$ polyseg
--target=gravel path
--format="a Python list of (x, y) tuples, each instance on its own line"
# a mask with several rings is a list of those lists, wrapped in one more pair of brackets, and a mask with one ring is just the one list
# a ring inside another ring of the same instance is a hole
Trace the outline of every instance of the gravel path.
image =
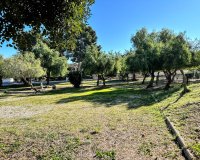
[(49, 106), (41, 106), (43, 107), (37, 106), (1, 106), (0, 109), (0, 118), (28, 118), (38, 114), (41, 114), (49, 111), (53, 109), (54, 106), (53, 106), (47, 105)]

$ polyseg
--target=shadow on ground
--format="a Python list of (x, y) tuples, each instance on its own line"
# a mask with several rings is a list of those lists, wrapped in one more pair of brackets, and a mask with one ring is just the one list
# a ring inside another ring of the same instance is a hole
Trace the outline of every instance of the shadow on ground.
[(80, 93), (80, 95), (73, 95), (66, 98), (61, 99), (56, 103), (60, 104), (78, 101), (83, 100), (89, 102), (91, 102), (104, 105), (107, 107), (111, 107), (115, 105), (123, 104), (127, 104), (128, 105), (128, 109), (136, 109), (142, 106), (149, 106), (153, 104), (157, 103), (169, 97), (174, 93), (180, 90), (181, 88), (182, 87), (178, 86), (172, 88), (168, 91), (164, 91), (162, 88), (158, 88), (149, 90), (145, 89), (141, 86), (129, 85), (123, 85), (125, 86), (116, 87), (112, 86), (108, 86), (105, 88), (95, 88), (93, 87), (89, 88), (73, 89), (73, 88), (49, 93), (47, 94), (74, 93)]

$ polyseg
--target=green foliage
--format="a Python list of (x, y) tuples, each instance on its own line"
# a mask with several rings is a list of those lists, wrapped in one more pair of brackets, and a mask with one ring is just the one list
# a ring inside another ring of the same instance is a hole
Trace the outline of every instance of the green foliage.
[(120, 75), (125, 75), (126, 74), (128, 69), (127, 70), (128, 66), (127, 68), (127, 62), (126, 64), (127, 60), (127, 55), (126, 57), (125, 55), (121, 57), (120, 62)]
[[(135, 68), (143, 72), (148, 72), (150, 73), (155, 72), (155, 71), (160, 69), (160, 62), (159, 57), (161, 49), (161, 45), (158, 41), (158, 33), (156, 32), (148, 33), (146, 29), (144, 28), (143, 28), (137, 32), (132, 38), (131, 40), (136, 50), (135, 53), (135, 55), (132, 54), (129, 59), (128, 63), (130, 67), (131, 68)], [(132, 65), (134, 66), (131, 66)]]
[(115, 75), (120, 74), (121, 71), (123, 66), (123, 59), (122, 61), (123, 57), (121, 54), (122, 53), (116, 52), (111, 51), (107, 53), (109, 57), (112, 61), (113, 65), (112, 63), (113, 66), (111, 67), (113, 67), (110, 72), (110, 73), (107, 74), (110, 76), (117, 76)]
[(199, 156), (200, 156), (200, 143), (195, 144), (193, 147), (192, 145), (192, 149), (194, 149), (196, 155)]
[(78, 37), (77, 39), (76, 46), (75, 50), (72, 51), (73, 55), (72, 54), (73, 58), (72, 61), (77, 63), (82, 62), (85, 56), (86, 52), (86, 50), (87, 46), (94, 45), (96, 45), (97, 38), (96, 33), (90, 26), (85, 25), (84, 24), (83, 29), (81, 33)]
[(60, 56), (59, 52), (56, 51), (50, 48), (49, 47), (49, 46), (40, 40), (39, 40), (35, 46), (33, 47), (33, 51), (36, 57), (40, 59), (41, 59), (41, 63), (42, 67), (46, 69), (47, 73), (47, 76), (53, 76), (55, 77), (60, 76), (62, 77), (66, 75), (67, 73), (67, 61), (66, 57), (62, 56)]
[(83, 67), (85, 72), (89, 74), (96, 74), (107, 75), (113, 71), (114, 67), (114, 61), (115, 63), (113, 56), (104, 52), (100, 51), (98, 47), (95, 45), (91, 45), (93, 46), (88, 46), (86, 50), (86, 54), (85, 58), (83, 62)]
[(153, 150), (154, 145), (150, 142), (145, 142), (141, 144), (138, 150), (140, 154), (147, 155), (151, 156), (152, 155), (151, 150)]
[(109, 160), (115, 160), (116, 158), (115, 157), (116, 155), (114, 151), (107, 151), (97, 150), (96, 153), (96, 157), (100, 159)]
[(3, 76), (3, 67), (2, 69), (4, 61), (4, 60), (2, 55), (0, 55), (0, 76)]
[[(148, 31), (144, 28), (143, 28), (137, 32), (132, 38), (131, 41), (132, 41), (135, 48), (135, 57), (130, 59), (134, 60), (133, 64), (135, 63), (136, 65), (132, 67), (136, 68), (140, 71), (145, 75), (148, 73), (151, 75), (151, 79), (147, 87), (148, 88), (153, 87), (153, 86), (155, 75), (154, 76), (155, 71), (160, 70), (161, 70), (161, 62), (159, 58), (160, 57), (161, 45), (158, 40), (158, 33), (156, 32), (148, 33)], [(130, 63), (129, 66), (131, 66)], [(135, 62), (137, 61), (138, 63)]]
[[(179, 69), (183, 69), (189, 66), (191, 62), (191, 53), (189, 49), (189, 45), (183, 33), (176, 35), (170, 31), (166, 30), (162, 30), (160, 34), (160, 39), (163, 44), (162, 50), (161, 53), (161, 58), (162, 66), (163, 70), (170, 70), (174, 69), (178, 70)], [(165, 40), (166, 38), (167, 40), (167, 41)], [(165, 35), (166, 37), (163, 36)], [(167, 33), (169, 34), (166, 34)]]
[(60, 77), (58, 76), (62, 77), (66, 76), (67, 72), (68, 72), (67, 67), (68, 69), (67, 61), (66, 57), (62, 56), (63, 57), (57, 57), (55, 58), (51, 71), (52, 69), (51, 75), (54, 77)]
[(137, 72), (141, 70), (142, 70), (142, 65), (141, 67), (139, 62), (141, 61), (138, 59), (138, 57), (135, 53), (134, 51), (129, 51), (125, 54), (127, 54), (126, 63), (128, 71), (132, 72), (135, 71), (133, 72)]
[(15, 42), (15, 46), (13, 47), (15, 47), (21, 52), (28, 51), (32, 51), (33, 46), (36, 45), (37, 41), (37, 39), (39, 39), (41, 35), (34, 33), (34, 31), (30, 31), (28, 32), (23, 32), (14, 39), (12, 40)]
[(82, 80), (82, 76), (80, 72), (78, 71), (74, 71), (76, 72), (70, 72), (68, 75), (69, 80), (72, 85), (76, 88), (79, 88)]
[(3, 73), (4, 77), (13, 78), (35, 78), (40, 77), (44, 75), (44, 71), (42, 67), (41, 68), (41, 63), (40, 59), (36, 59), (34, 53), (30, 52), (26, 52), (22, 54), (20, 53), (8, 59), (5, 59), (5, 61), (3, 64)]
[(90, 14), (90, 10), (89, 8), (94, 2), (94, 0), (69, 0), (71, 1), (65, 0), (56, 1), (50, 0), (52, 1), (46, 0), (13, 0), (11, 1), (0, 1), (1, 18), (0, 23), (0, 42), (3, 43), (6, 39), (7, 41), (11, 38), (15, 39), (21, 32), (25, 30), (25, 26), (29, 26), (34, 30), (48, 36), (51, 40), (57, 44), (59, 44), (60, 40), (65, 40), (65, 44), (69, 47), (74, 47), (76, 35), (78, 35), (81, 31), (82, 24), (85, 22)]

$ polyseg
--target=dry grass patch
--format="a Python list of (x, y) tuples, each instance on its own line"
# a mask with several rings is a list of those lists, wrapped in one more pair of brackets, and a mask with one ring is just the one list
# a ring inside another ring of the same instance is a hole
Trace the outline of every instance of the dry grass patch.
[[(28, 96), (23, 99), (18, 99), (5, 101), (0, 101), (0, 109), (5, 112), (5, 116), (0, 118), (0, 156), (3, 159), (82, 159), (122, 159), (131, 160), (135, 159), (139, 160), (152, 159), (183, 159), (179, 149), (174, 142), (174, 138), (170, 134), (167, 129), (163, 118), (159, 111), (161, 103), (166, 103), (165, 99), (177, 91), (176, 87), (168, 92), (158, 89), (154, 91), (148, 90), (144, 90), (133, 85), (129, 85), (122, 87), (110, 87), (101, 89), (92, 87), (79, 89), (67, 89), (50, 92), (43, 95)], [(24, 114), (34, 110), (36, 114), (26, 117), (21, 116), (6, 117), (6, 113), (9, 112), (10, 106), (16, 114)]]

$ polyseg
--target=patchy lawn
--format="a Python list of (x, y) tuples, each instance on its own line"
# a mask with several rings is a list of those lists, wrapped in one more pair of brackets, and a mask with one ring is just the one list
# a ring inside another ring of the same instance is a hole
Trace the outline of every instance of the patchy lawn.
[(196, 159), (200, 159), (200, 88), (199, 84), (194, 84), (189, 87), (191, 91), (191, 92), (187, 94), (182, 97), (176, 102), (169, 106), (167, 110), (165, 112), (170, 118), (173, 123), (174, 121), (175, 126), (179, 131), (181, 135), (184, 139), (186, 143), (186, 144), (193, 153), (198, 158)]
[[(85, 88), (75, 89), (69, 87), (65, 89), (53, 91), (37, 95), (10, 95), (4, 94), (0, 95), (0, 159), (68, 159), (111, 159), (141, 160), (150, 159), (184, 159), (181, 155), (180, 150), (174, 142), (174, 138), (169, 132), (167, 128), (162, 115), (160, 112), (160, 108), (173, 101), (180, 93), (180, 87), (177, 86), (166, 92), (161, 89), (149, 90), (144, 90), (142, 85), (122, 85), (124, 86), (117, 85), (105, 88), (97, 88), (89, 86)], [(65, 87), (65, 84), (59, 85)]]

